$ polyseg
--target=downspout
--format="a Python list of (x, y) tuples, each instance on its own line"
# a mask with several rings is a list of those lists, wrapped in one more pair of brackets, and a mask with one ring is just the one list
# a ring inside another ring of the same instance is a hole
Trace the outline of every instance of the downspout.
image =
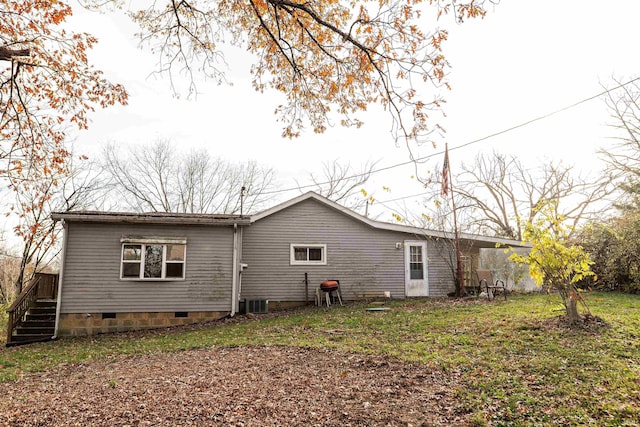
[(238, 277), (237, 292), (237, 297), (238, 305), (242, 295), (242, 275), (243, 271), (246, 267), (246, 264), (243, 264), (241, 260), (243, 257), (243, 234), (244, 226), (240, 226), (239, 231), (238, 229), (239, 236), (238, 240), (239, 244), (239, 251), (240, 265)]
[(61, 302), (62, 288), (64, 280), (64, 268), (66, 260), (66, 255), (68, 236), (68, 226), (64, 219), (61, 219), (61, 223), (63, 227), (63, 242), (61, 256), (61, 260), (58, 279), (58, 288), (54, 332), (52, 339), (57, 339), (58, 334), (60, 317), (61, 307)]
[(233, 253), (232, 262), (233, 266), (232, 271), (232, 284), (231, 309), (230, 316), (233, 317), (236, 313), (237, 309), (238, 289), (238, 228), (237, 223), (234, 223), (233, 240)]

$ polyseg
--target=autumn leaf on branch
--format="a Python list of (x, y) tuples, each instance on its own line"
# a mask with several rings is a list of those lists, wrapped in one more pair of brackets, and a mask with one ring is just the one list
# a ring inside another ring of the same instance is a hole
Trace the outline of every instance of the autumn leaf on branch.
[[(396, 138), (420, 140), (439, 127), (428, 123), (430, 111), (440, 109), (443, 100), (437, 92), (440, 87), (448, 87), (446, 80), (447, 62), (443, 54), (443, 44), (447, 37), (447, 30), (432, 28), (441, 16), (452, 13), (458, 21), (484, 15), (483, 1), (431, 0), (362, 1), (314, 0), (167, 0), (150, 2), (146, 9), (130, 11), (130, 15), (140, 26), (140, 39), (160, 58), (158, 71), (169, 75), (172, 84), (177, 73), (186, 73), (190, 82), (189, 93), (195, 93), (195, 76), (205, 76), (221, 82), (225, 79), (224, 44), (243, 47), (255, 56), (251, 70), (256, 91), (274, 89), (285, 94), (286, 102), (275, 109), (278, 119), (284, 123), (283, 136), (296, 137), (308, 124), (316, 132), (323, 132), (337, 116), (343, 126), (362, 126), (361, 114), (376, 103), (391, 113), (393, 134)], [(104, 7), (104, 0), (88, 0), (94, 7)], [(426, 83), (430, 83), (437, 89), (430, 94)], [(105, 2), (119, 5), (116, 0)]]
[(36, 180), (40, 177), (62, 172), (69, 155), (64, 145), (68, 130), (73, 126), (82, 129), (87, 127), (89, 113), (98, 106), (103, 107), (117, 103), (126, 104), (127, 94), (122, 86), (108, 82), (99, 70), (95, 70), (87, 61), (87, 53), (97, 41), (91, 35), (68, 32), (61, 26), (72, 13), (71, 7), (65, 1), (55, 0), (25, 1), (21, 0), (0, 0), (0, 177), (9, 178), (11, 185), (15, 187), (25, 180)]
[(73, 128), (84, 129), (88, 123), (88, 114), (98, 107), (104, 107), (117, 103), (126, 104), (127, 94), (122, 86), (108, 82), (99, 70), (95, 70), (88, 62), (87, 53), (97, 41), (92, 35), (68, 32), (62, 26), (72, 13), (71, 7), (62, 0), (0, 0), (0, 180), (7, 180), (9, 187), (15, 191), (14, 204), (6, 203), (4, 207), (13, 215), (17, 223), (13, 231), (22, 241), (21, 263), (16, 285), (19, 293), (28, 270), (35, 271), (46, 261), (55, 245), (57, 229), (50, 219), (50, 206), (61, 190), (58, 185), (71, 173), (69, 152), (66, 146), (68, 132)]

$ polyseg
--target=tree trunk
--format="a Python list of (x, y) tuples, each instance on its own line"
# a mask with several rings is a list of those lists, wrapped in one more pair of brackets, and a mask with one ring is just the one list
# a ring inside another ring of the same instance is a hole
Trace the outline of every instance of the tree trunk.
[(574, 325), (578, 323), (579, 317), (577, 306), (577, 302), (576, 297), (575, 299), (573, 295), (569, 295), (566, 308), (567, 308), (567, 312), (568, 318), (570, 325)]

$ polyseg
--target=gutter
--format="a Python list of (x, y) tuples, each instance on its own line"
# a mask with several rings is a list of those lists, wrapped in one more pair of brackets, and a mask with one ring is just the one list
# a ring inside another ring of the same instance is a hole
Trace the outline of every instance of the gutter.
[(232, 275), (232, 287), (231, 304), (231, 308), (230, 317), (233, 317), (236, 313), (237, 309), (238, 289), (238, 224), (234, 222), (233, 240)]
[(64, 267), (66, 259), (66, 255), (68, 238), (68, 223), (63, 219), (59, 219), (63, 227), (63, 241), (60, 266), (58, 280), (58, 291), (56, 307), (56, 315), (55, 320), (54, 335), (50, 338), (53, 340), (57, 339), (59, 327), (60, 315), (61, 309), (62, 289), (64, 278)]
[(250, 224), (250, 218), (241, 216), (223, 215), (195, 214), (155, 213), (122, 213), (83, 211), (71, 212), (52, 212), (51, 217), (55, 220), (60, 220), (64, 219), (68, 222), (96, 222), (100, 223), (165, 224), (200, 225), (210, 225), (227, 226), (233, 224)]
[[(237, 290), (237, 305), (239, 310), (239, 302), (242, 296), (242, 276), (243, 272), (248, 266), (247, 264), (243, 263), (240, 258), (239, 263), (238, 279)], [(243, 242), (244, 244), (243, 235), (244, 227), (242, 226), (238, 229), (239, 235), (239, 253), (241, 259), (244, 251)]]

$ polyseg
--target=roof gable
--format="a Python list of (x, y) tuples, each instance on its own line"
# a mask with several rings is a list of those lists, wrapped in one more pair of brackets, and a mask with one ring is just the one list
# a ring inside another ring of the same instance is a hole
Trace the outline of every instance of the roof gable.
[[(373, 228), (393, 231), (415, 235), (421, 235), (433, 238), (441, 238), (454, 240), (455, 233), (427, 229), (423, 228), (400, 224), (396, 224), (374, 220), (359, 214), (343, 206), (312, 191), (300, 195), (259, 213), (251, 216), (251, 223), (255, 222), (275, 214), (309, 199), (314, 200), (324, 205)], [(459, 233), (459, 239), (473, 241), (485, 247), (494, 247), (497, 245), (512, 246), (517, 247), (528, 246), (519, 241), (495, 237), (484, 236), (467, 233)]]

